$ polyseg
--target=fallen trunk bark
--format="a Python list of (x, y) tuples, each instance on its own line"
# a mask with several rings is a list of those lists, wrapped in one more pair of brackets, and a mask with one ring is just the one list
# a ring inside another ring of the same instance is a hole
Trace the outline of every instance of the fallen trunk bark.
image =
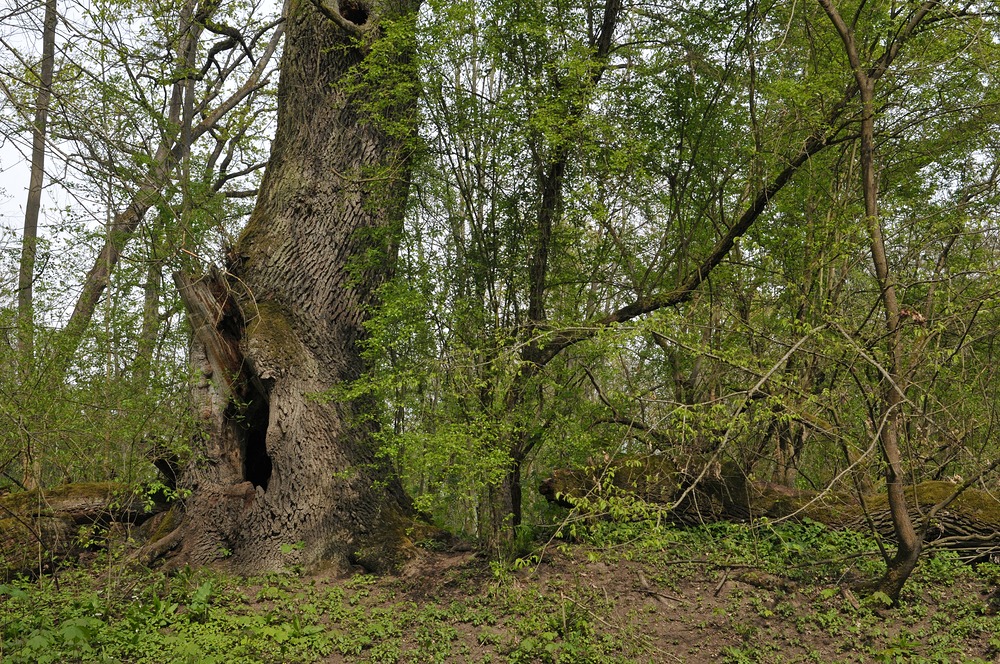
[[(551, 503), (598, 514), (608, 498), (615, 496), (662, 506), (671, 522), (686, 526), (723, 521), (745, 522), (761, 518), (773, 520), (812, 520), (833, 528), (871, 531), (888, 540), (894, 540), (893, 524), (886, 494), (866, 495), (861, 502), (852, 494), (832, 490), (814, 491), (795, 489), (776, 484), (751, 481), (732, 464), (716, 464), (697, 481), (664, 456), (618, 458), (584, 470), (557, 469), (538, 489)], [(928, 547), (955, 550), (964, 560), (979, 561), (1000, 556), (1000, 502), (988, 492), (967, 488), (951, 501), (959, 485), (943, 481), (927, 481), (905, 488), (912, 521), (920, 527), (937, 506), (923, 534)]]
[(116, 524), (139, 525), (168, 508), (166, 502), (118, 483), (105, 482), (69, 484), (43, 491), (33, 490), (0, 496), (0, 581), (19, 574), (43, 573), (51, 570), (56, 563), (77, 557), (84, 550), (97, 544), (91, 537), (81, 537), (81, 529), (93, 526), (110, 527)]

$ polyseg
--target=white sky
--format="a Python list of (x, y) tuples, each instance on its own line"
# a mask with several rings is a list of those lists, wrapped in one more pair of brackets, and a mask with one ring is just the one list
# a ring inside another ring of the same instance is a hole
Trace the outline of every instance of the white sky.
[[(16, 230), (18, 240), (22, 233), (30, 173), (31, 136), (27, 131), (14, 135), (3, 135), (0, 139), (0, 227)], [(1, 47), (6, 52), (9, 46), (37, 60), (41, 52), (41, 34), (30, 29), (33, 25), (40, 30), (44, 8), (42, 4), (29, 11), (21, 11), (24, 5), (15, 5), (13, 0), (7, 0), (2, 11), (3, 19), (0, 23), (0, 36), (7, 43)], [(46, 208), (51, 209), (57, 202), (52, 198), (55, 188), (47, 177), (44, 184), (41, 216), (39, 222), (40, 230), (46, 226)], [(9, 117), (15, 112), (0, 90), (0, 112)], [(51, 165), (52, 156), (47, 155), (47, 167)]]
[[(42, 208), (39, 223), (39, 238), (54, 240), (53, 251), (84, 253), (88, 248), (59, 245), (58, 230), (66, 228), (67, 219), (96, 228), (107, 221), (107, 202), (75, 189), (70, 190), (60, 184), (77, 179), (72, 166), (67, 170), (59, 142), (47, 145)], [(0, 253), (19, 252), (30, 174), (31, 135), (28, 130), (13, 134), (0, 134)], [(4, 66), (14, 77), (21, 66), (12, 53), (16, 51), (24, 64), (37, 63), (41, 56), (41, 25), (44, 12), (44, 0), (7, 0), (0, 8), (0, 51), (4, 58)], [(75, 62), (76, 56), (87, 51), (87, 45), (71, 21), (83, 25), (91, 20), (89, 12), (96, 7), (91, 0), (59, 0), (60, 21), (56, 45), (56, 61)], [(7, 82), (0, 79), (0, 115), (5, 119), (0, 125), (0, 132), (9, 131), (10, 125), (27, 126), (34, 117), (15, 118), (15, 109), (6, 96)], [(119, 36), (145, 24), (148, 20), (141, 15), (111, 19)], [(274, 15), (279, 6), (269, 0), (251, 0), (262, 18)], [(0, 277), (0, 293), (4, 290), (16, 276), (5, 274)], [(75, 147), (64, 145), (67, 152), (80, 152)], [(267, 37), (257, 45), (262, 49)], [(80, 103), (81, 99), (71, 99), (70, 103)], [(131, 37), (141, 40), (140, 32)], [(0, 78), (5, 75), (0, 68)]]

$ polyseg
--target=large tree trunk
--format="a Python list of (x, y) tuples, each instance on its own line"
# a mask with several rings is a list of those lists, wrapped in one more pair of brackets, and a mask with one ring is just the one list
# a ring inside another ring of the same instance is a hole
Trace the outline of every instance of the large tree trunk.
[[(181, 479), (181, 487), (190, 489), (183, 523), (170, 541), (180, 542), (175, 561), (202, 564), (221, 560), (236, 573), (257, 573), (294, 565), (343, 569), (355, 562), (373, 570), (393, 570), (409, 556), (410, 507), (399, 483), (376, 456), (374, 404), (364, 399), (345, 401), (335, 390), (360, 376), (364, 367), (358, 344), (378, 287), (392, 270), (395, 234), (401, 221), (407, 185), (407, 135), (398, 129), (414, 119), (412, 99), (392, 85), (412, 48), (412, 30), (386, 31), (387, 20), (397, 27), (414, 18), (417, 0), (367, 5), (357, 2), (322, 5), (296, 0), (289, 5), (279, 91), (278, 128), (257, 206), (231, 257), (227, 274), (215, 272), (200, 279), (176, 276), (195, 331), (192, 358), (205, 378), (194, 391), (199, 415), (205, 426), (207, 446)], [(382, 122), (372, 121), (374, 103)], [(393, 105), (379, 101), (383, 94)]]

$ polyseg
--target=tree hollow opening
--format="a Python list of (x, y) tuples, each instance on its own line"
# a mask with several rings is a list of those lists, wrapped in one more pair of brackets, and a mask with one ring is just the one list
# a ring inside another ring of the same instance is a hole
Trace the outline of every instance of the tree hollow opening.
[(341, 16), (346, 20), (358, 26), (362, 26), (368, 21), (369, 15), (369, 10), (363, 3), (356, 0), (342, 0), (339, 5)]
[(266, 492), (272, 471), (272, 461), (267, 451), (266, 438), (269, 425), (269, 411), (268, 402), (262, 398), (256, 398), (250, 405), (245, 414), (244, 433), (243, 475), (245, 480), (250, 482), (256, 487), (262, 487)]

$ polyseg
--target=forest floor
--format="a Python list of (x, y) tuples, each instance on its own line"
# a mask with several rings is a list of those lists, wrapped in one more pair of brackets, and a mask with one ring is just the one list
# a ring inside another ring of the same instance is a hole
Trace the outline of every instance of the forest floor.
[(899, 607), (887, 607), (884, 597), (859, 591), (858, 581), (876, 576), (882, 564), (873, 542), (859, 535), (830, 531), (817, 524), (748, 527), (728, 524), (685, 530), (630, 524), (598, 526), (571, 544), (555, 541), (535, 548), (512, 564), (497, 564), (481, 553), (427, 550), (402, 576), (377, 578), (363, 573), (348, 577), (304, 576), (292, 572), (251, 579), (228, 577), (206, 570), (184, 570), (171, 576), (131, 568), (107, 555), (41, 579), (11, 581), (0, 586), (0, 662), (570, 662), (1000, 662), (1000, 620), (995, 592), (1000, 579), (1000, 565), (963, 565), (953, 554), (927, 555), (908, 583)]

